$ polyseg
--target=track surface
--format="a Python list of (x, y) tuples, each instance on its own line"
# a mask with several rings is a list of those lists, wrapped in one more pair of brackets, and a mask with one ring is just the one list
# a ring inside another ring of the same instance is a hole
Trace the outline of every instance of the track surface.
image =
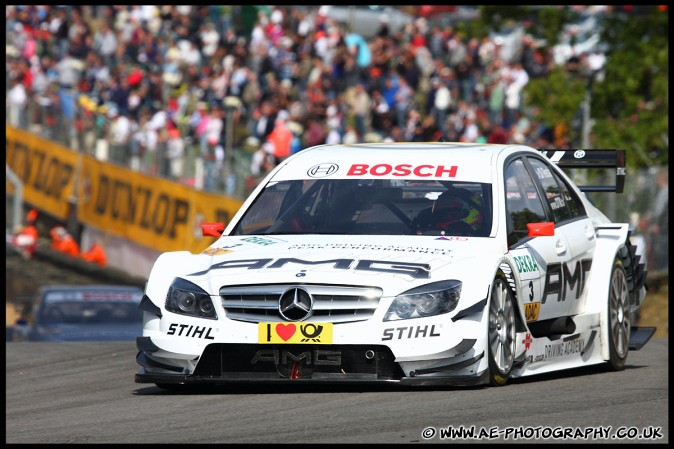
[[(592, 430), (611, 426), (610, 436), (623, 426), (640, 432), (657, 430), (663, 438), (645, 440), (597, 438), (570, 440), (515, 439), (511, 436), (507, 442), (644, 442), (667, 443), (669, 434), (668, 339), (659, 339), (630, 354), (624, 372), (609, 372), (600, 366), (515, 381), (503, 388), (465, 388), (405, 389), (390, 387), (285, 387), (253, 386), (211, 389), (188, 393), (169, 393), (150, 384), (134, 384), (136, 348), (134, 343), (54, 343), (12, 342), (6, 344), (6, 443), (414, 443), (421, 442), (444, 443), (455, 441), (435, 436), (427, 440), (422, 437), (423, 429), (468, 426), (505, 432), (508, 427), (531, 432), (552, 428)], [(128, 283), (123, 279), (103, 277), (94, 270), (66, 269), (67, 263), (45, 249), (39, 258), (27, 261), (8, 251), (6, 255), (6, 299), (11, 302), (16, 296), (31, 294), (40, 285), (56, 283)], [(504, 440), (502, 433), (496, 441), (485, 438), (461, 441), (485, 443)]]
[[(425, 428), (472, 426), (504, 432), (509, 426), (533, 432), (549, 428), (588, 429), (611, 426), (610, 436), (623, 427), (638, 432), (659, 432), (663, 437), (649, 440), (594, 438), (575, 440), (552, 439), (547, 442), (641, 442), (668, 443), (668, 339), (651, 340), (641, 351), (631, 352), (624, 372), (612, 372), (596, 367), (519, 380), (501, 388), (465, 388), (405, 389), (386, 387), (282, 387), (248, 386), (196, 391), (188, 394), (166, 392), (150, 384), (134, 384), (136, 350), (134, 343), (50, 343), (16, 342), (6, 343), (6, 443), (413, 443), (422, 442), (445, 443), (457, 440), (442, 439), (437, 435), (427, 440), (421, 437)], [(542, 441), (511, 437), (507, 441), (516, 443)], [(468, 442), (490, 442), (485, 438)]]

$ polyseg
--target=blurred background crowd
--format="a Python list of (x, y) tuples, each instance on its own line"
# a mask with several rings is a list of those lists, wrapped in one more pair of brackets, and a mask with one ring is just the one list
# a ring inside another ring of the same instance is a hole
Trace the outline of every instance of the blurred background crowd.
[[(563, 130), (549, 129), (536, 121), (536, 111), (522, 108), (521, 92), (531, 77), (545, 76), (552, 64), (567, 64), (570, 57), (555, 61), (551, 48), (540, 47), (531, 36), (521, 34), (517, 52), (503, 50), (503, 38), (465, 39), (449, 24), (432, 24), (422, 16), (391, 25), (392, 17), (383, 11), (371, 16), (363, 34), (347, 32), (347, 26), (332, 19), (330, 8), (278, 6), (252, 9), (246, 27), (243, 7), (225, 6), (6, 6), (9, 120), (14, 125), (40, 124), (39, 133), (114, 162), (211, 191), (223, 191), (227, 186), (223, 171), (227, 149), (249, 146), (252, 183), (283, 158), (305, 147), (325, 143), (355, 143), (385, 141), (437, 141), (440, 137), (452, 141), (529, 144), (538, 147), (569, 145)], [(204, 160), (199, 171), (185, 161)], [(584, 58), (571, 63), (590, 64), (594, 61)]]
[[(520, 143), (539, 148), (567, 148), (588, 143), (571, 137), (567, 124), (544, 125), (537, 108), (524, 104), (522, 92), (531, 80), (547, 76), (554, 67), (590, 74), (599, 73), (605, 60), (600, 46), (583, 37), (581, 27), (569, 28), (567, 45), (549, 46), (525, 32), (487, 35), (481, 39), (457, 32), (456, 20), (469, 20), (478, 8), (448, 9), (441, 20), (432, 18), (429, 7), (386, 8), (366, 17), (368, 7), (349, 7), (345, 19), (335, 6), (55, 5), (6, 5), (6, 103), (8, 123), (104, 160), (205, 190), (242, 198), (280, 161), (303, 148), (324, 143), (349, 143), (447, 140), (492, 143)], [(573, 6), (585, 18), (595, 19), (610, 11), (611, 6)], [(367, 21), (358, 28), (353, 20), (364, 16)]]

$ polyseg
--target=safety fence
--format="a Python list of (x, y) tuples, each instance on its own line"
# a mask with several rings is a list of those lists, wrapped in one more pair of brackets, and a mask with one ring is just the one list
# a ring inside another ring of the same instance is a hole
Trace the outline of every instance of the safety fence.
[[(87, 97), (59, 88), (58, 93), (53, 92), (42, 95), (34, 95), (22, 106), (6, 104), (7, 123), (14, 128), (24, 130), (75, 151), (94, 157), (98, 160), (118, 165), (212, 193), (225, 195), (242, 200), (249, 194), (255, 182), (250, 179), (250, 166), (252, 155), (257, 148), (233, 146), (230, 135), (225, 143), (225, 160), (217, 163), (211, 168), (202, 154), (198, 139), (194, 137), (189, 124), (183, 120), (177, 123), (182, 149), (178, 155), (170, 148), (170, 136), (167, 129), (156, 129), (156, 147), (148, 150), (134, 138), (140, 124), (130, 118), (129, 131), (123, 142), (114, 135), (116, 131), (114, 122), (118, 118), (111, 115), (106, 106), (98, 106), (91, 104)], [(234, 132), (234, 115), (228, 108), (225, 119), (230, 134)], [(205, 180), (210, 175), (213, 179)]]
[[(131, 169), (121, 177), (152, 179), (160, 178), (166, 182), (157, 185), (183, 186), (212, 195), (216, 203), (224, 198), (242, 201), (249, 194), (257, 180), (250, 175), (250, 161), (254, 149), (243, 147), (231, 147), (226, 149), (228, 156), (225, 166), (206, 167), (198, 142), (190, 136), (189, 125), (183, 122), (178, 123), (184, 149), (179, 172), (171, 169), (167, 136), (160, 130), (156, 150), (142, 155), (140, 161), (134, 162), (133, 156), (136, 151), (131, 143), (115, 146), (112, 134), (112, 117), (104, 110), (98, 109), (81, 98), (58, 98), (40, 97), (26, 103), (24, 107), (7, 106), (7, 121), (11, 127), (42, 138), (49, 148), (49, 141), (71, 150), (73, 159), (78, 154), (92, 158), (87, 160), (100, 162), (107, 172), (116, 172), (115, 168)], [(658, 184), (658, 173), (668, 171), (668, 166), (628, 171), (623, 194), (591, 193), (587, 195), (613, 220), (631, 223), (633, 235), (641, 236), (654, 253), (668, 247), (668, 235), (660, 230), (656, 234), (648, 223), (653, 221)], [(9, 221), (14, 213), (10, 205), (14, 197), (15, 187), (11, 185), (8, 174), (7, 201), (7, 215)], [(649, 257), (652, 270), (667, 270), (666, 260), (661, 257), (655, 258)], [(62, 101), (71, 102), (70, 119), (64, 112)], [(232, 115), (227, 115), (227, 129), (232, 132)], [(204, 182), (205, 176), (214, 176), (215, 182)], [(53, 201), (52, 197), (47, 196), (46, 201)]]

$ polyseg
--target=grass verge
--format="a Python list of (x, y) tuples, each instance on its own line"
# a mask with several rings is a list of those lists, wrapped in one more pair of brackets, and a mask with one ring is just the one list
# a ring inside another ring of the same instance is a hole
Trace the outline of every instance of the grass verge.
[(665, 282), (656, 289), (652, 288), (648, 291), (641, 309), (639, 324), (641, 326), (656, 326), (657, 328), (653, 338), (668, 338), (668, 323), (669, 325), (668, 310), (669, 299), (668, 290), (668, 282)]

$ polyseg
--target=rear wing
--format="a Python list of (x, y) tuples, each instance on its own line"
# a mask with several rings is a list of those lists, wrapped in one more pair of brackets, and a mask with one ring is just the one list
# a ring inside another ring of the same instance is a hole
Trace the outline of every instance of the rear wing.
[(577, 186), (582, 192), (611, 192), (622, 193), (624, 188), (625, 178), (626, 174), (625, 153), (625, 149), (559, 149), (555, 150), (543, 149), (537, 149), (549, 159), (563, 169), (570, 168), (615, 168), (615, 185), (593, 185)]

